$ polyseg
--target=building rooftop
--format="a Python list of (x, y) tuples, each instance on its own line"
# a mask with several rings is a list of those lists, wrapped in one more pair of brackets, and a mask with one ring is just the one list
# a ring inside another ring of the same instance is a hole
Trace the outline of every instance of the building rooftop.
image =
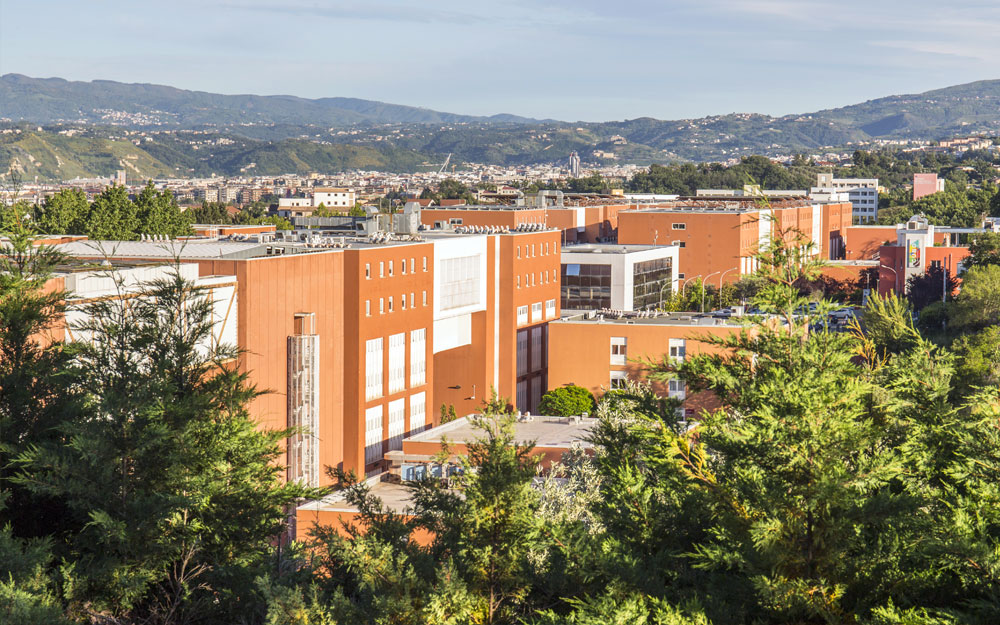
[[(572, 418), (537, 416), (521, 418), (514, 425), (514, 441), (519, 444), (534, 442), (535, 447), (558, 448), (568, 448), (575, 443), (585, 448), (591, 445), (585, 440), (598, 419), (593, 418)], [(411, 436), (406, 441), (439, 444), (443, 442), (466, 444), (482, 437), (483, 433), (466, 416), (453, 421)]]
[(549, 323), (573, 323), (596, 324), (673, 326), (737, 326), (742, 325), (741, 317), (733, 314), (723, 314), (716, 311), (703, 313), (687, 312), (627, 311), (593, 310), (573, 310), (563, 309), (561, 318)]
[(627, 254), (667, 248), (676, 246), (631, 245), (623, 244), (596, 244), (590, 243), (574, 244), (570, 243), (560, 248), (563, 254), (571, 253), (576, 254)]

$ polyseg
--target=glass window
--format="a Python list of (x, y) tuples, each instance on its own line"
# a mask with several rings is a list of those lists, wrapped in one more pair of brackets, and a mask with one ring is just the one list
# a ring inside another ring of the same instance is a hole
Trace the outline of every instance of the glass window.
[(627, 358), (627, 337), (611, 337), (610, 342), (611, 353), (610, 364), (615, 365), (625, 365)]
[(370, 279), (371, 277), (371, 267), (370, 263), (366, 263), (365, 268), (365, 275), (366, 279)]
[(406, 338), (406, 333), (399, 333), (389, 337), (389, 370), (388, 391), (390, 395), (405, 389), (405, 368), (406, 362), (405, 358)]
[(413, 387), (425, 384), (426, 380), (426, 329), (420, 329), (410, 332), (410, 386)]
[(366, 300), (365, 305), (365, 312), (366, 316), (371, 316), (371, 300)]
[(379, 265), (380, 269), (380, 278), (385, 277), (385, 265), (384, 261), (380, 261)]
[(382, 338), (368, 340), (366, 343), (366, 400), (371, 400), (382, 396), (382, 374), (383, 370), (382, 353)]
[(635, 263), (633, 267), (633, 308), (637, 310), (659, 309), (670, 296), (672, 292), (673, 270), (671, 257)]
[(611, 308), (611, 265), (589, 264), (562, 264), (561, 295), (561, 308), (566, 309), (586, 309)]

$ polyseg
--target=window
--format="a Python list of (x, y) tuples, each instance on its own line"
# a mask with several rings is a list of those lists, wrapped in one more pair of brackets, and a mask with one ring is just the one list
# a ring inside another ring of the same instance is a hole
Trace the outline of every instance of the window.
[(517, 325), (527, 324), (528, 320), (528, 306), (519, 306), (517, 309)]
[(405, 350), (406, 336), (405, 332), (389, 336), (389, 370), (388, 391), (390, 395), (405, 389)]
[(407, 301), (405, 292), (401, 295), (401, 310), (406, 310), (406, 305)]
[(367, 465), (375, 463), (382, 459), (382, 406), (376, 406), (366, 410), (365, 417), (365, 464)]
[(425, 289), (422, 293), (422, 304), (423, 306), (427, 306), (427, 292)]
[(380, 338), (368, 340), (366, 344), (366, 400), (370, 400), (378, 398), (382, 396), (383, 388), (383, 382), (382, 378), (383, 370), (382, 354), (383, 350), (383, 340), (380, 336)]
[(534, 323), (542, 320), (542, 302), (538, 302), (531, 305), (531, 319), (532, 323)]
[(668, 383), (668, 397), (674, 399), (684, 399), (686, 395), (686, 387), (682, 379), (676, 378), (671, 378)]
[(405, 398), (400, 398), (389, 403), (388, 410), (388, 448), (390, 451), (402, 449), (402, 442), (405, 431)]
[(546, 301), (545, 306), (545, 310), (546, 318), (549, 319), (556, 317), (556, 301), (554, 298)]
[(441, 260), (441, 280), (440, 305), (442, 311), (478, 304), (480, 300), (480, 255), (462, 257)]
[(546, 257), (549, 253), (549, 242), (545, 243), (545, 250), (544, 255), (546, 255)]
[(516, 340), (516, 375), (519, 376), (525, 375), (528, 371), (528, 340), (529, 336), (527, 330), (522, 330), (517, 333)]
[(384, 261), (380, 261), (379, 265), (380, 267), (380, 278), (386, 277), (385, 276), (385, 265)]
[(410, 407), (409, 430), (412, 433), (420, 432), (426, 427), (426, 399), (424, 391), (410, 396)]
[(414, 257), (411, 257), (409, 266), (410, 266), (411, 273), (416, 273), (416, 268), (417, 266)]
[(425, 255), (423, 258), (423, 271), (426, 272), (427, 270), (427, 258)]
[(411, 331), (410, 336), (410, 386), (415, 387), (425, 384), (426, 380), (426, 329), (421, 329)]
[(671, 338), (669, 341), (669, 357), (673, 359), (684, 360), (686, 356), (686, 339), (677, 339)]
[(406, 274), (406, 270), (407, 266), (406, 264), (406, 260), (405, 258), (401, 260), (401, 274), (404, 275)]
[(675, 241), (671, 241), (671, 245), (675, 245), (682, 248), (686, 247), (686, 243), (685, 241), (677, 240), (673, 240)]
[(521, 288), (521, 284), (520, 275), (517, 275), (516, 278), (516, 288), (520, 289)]
[(671, 226), (673, 230), (685, 230), (686, 228), (686, 223), (673, 223)]
[(535, 286), (535, 276), (532, 272), (532, 274), (530, 274), (531, 284), (531, 286)]
[(611, 337), (610, 340), (611, 355), (609, 364), (622, 366), (626, 364), (627, 354), (627, 337)]
[(517, 247), (516, 245), (516, 256), (519, 260), (521, 257), (521, 248), (519, 244)]
[(535, 257), (535, 244), (531, 244), (531, 257)]
[(388, 299), (388, 312), (391, 313), (394, 311), (393, 301), (393, 297), (391, 295)]
[(365, 310), (366, 316), (371, 316), (371, 300), (366, 300), (365, 305)]
[(384, 314), (385, 312), (385, 303), (384, 298), (380, 298), (379, 300), (379, 304), (380, 314)]
[(394, 271), (393, 267), (394, 265), (394, 261), (390, 260), (388, 264), (389, 270), (389, 277), (391, 277), (394, 275)]
[(365, 268), (365, 275), (366, 279), (371, 279), (371, 267), (370, 263), (366, 263)]
[(627, 372), (623, 371), (610, 371), (610, 380), (609, 387), (613, 390), (626, 388)]
[(449, 223), (452, 225), (462, 225), (463, 223), (463, 218), (450, 218)]

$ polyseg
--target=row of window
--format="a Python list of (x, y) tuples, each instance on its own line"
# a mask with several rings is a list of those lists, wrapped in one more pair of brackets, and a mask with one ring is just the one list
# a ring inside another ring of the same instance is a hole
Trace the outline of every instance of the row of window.
[[(379, 308), (378, 313), (381, 314), (391, 313), (395, 311), (394, 306), (395, 300), (393, 295), (386, 298), (379, 298)], [(401, 310), (406, 310), (409, 302), (410, 309), (418, 306), (415, 292), (411, 292), (408, 300), (406, 292), (401, 294), (399, 300)], [(366, 316), (372, 316), (372, 300), (365, 300), (365, 312)], [(423, 289), (422, 293), (421, 306), (427, 307), (428, 303), (427, 291)]]
[[(400, 260), (400, 267), (401, 275), (406, 275), (409, 267), (410, 273), (417, 273), (417, 265), (415, 257), (410, 257), (408, 266), (406, 258)], [(393, 277), (395, 264), (393, 260), (379, 262), (379, 277), (382, 278), (386, 277), (386, 269), (388, 265), (388, 277)], [(365, 268), (365, 279), (372, 279), (372, 270), (371, 263), (366, 263)], [(428, 260), (425, 255), (422, 259), (422, 272), (428, 272)]]
[[(548, 299), (544, 304), (544, 318), (543, 315), (543, 306), (542, 302), (537, 302), (530, 305), (531, 313), (530, 322), (534, 323), (553, 318), (556, 316), (556, 299)], [(517, 325), (523, 325), (529, 323), (529, 306), (524, 305), (517, 308)]]
[[(610, 337), (610, 365), (625, 366), (627, 358), (627, 337)], [(685, 360), (686, 356), (686, 340), (682, 339), (670, 338), (668, 344), (669, 356), (672, 360), (681, 361)]]
[[(365, 393), (366, 401), (377, 399), (384, 395), (383, 373), (383, 337), (366, 341), (365, 372)], [(406, 344), (406, 332), (388, 336), (389, 349), (388, 356), (388, 394), (392, 394), (405, 390)], [(409, 360), (410, 368), (410, 387), (422, 386), (426, 381), (426, 328), (409, 332), (410, 354)]]
[[(529, 258), (536, 257), (536, 244), (524, 244), (524, 257)], [(541, 256), (548, 256), (550, 253), (550, 243), (547, 242), (543, 244), (537, 244)], [(519, 244), (516, 248), (516, 258), (522, 258), (521, 246)], [(553, 253), (555, 247), (553, 244)]]
[[(556, 270), (554, 269), (550, 272), (548, 271), (538, 272), (537, 284), (548, 284), (556, 281)], [(536, 285), (535, 275), (534, 273), (524, 274), (524, 287), (532, 287)], [(521, 288), (522, 284), (521, 275), (516, 275), (516, 288)]]
[[(668, 397), (672, 399), (684, 400), (686, 396), (686, 386), (682, 379), (676, 378), (671, 378), (668, 382)], [(625, 389), (628, 376), (626, 371), (610, 371), (609, 388), (613, 390)]]
[(388, 440), (388, 451), (398, 450), (402, 448), (402, 441), (406, 433), (414, 434), (426, 429), (426, 396), (424, 391), (409, 396), (409, 419), (407, 424), (406, 415), (406, 397), (388, 403), (388, 422), (386, 431), (383, 430), (383, 406), (379, 405), (367, 409), (365, 413), (365, 464), (370, 465), (383, 459), (383, 441)]

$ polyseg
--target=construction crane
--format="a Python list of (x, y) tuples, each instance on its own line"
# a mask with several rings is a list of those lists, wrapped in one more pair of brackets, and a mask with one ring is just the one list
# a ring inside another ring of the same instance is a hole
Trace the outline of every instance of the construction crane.
[(443, 172), (449, 163), (452, 155), (452, 153), (449, 153), (446, 158), (446, 159), (441, 165), (437, 173), (439, 174)]

